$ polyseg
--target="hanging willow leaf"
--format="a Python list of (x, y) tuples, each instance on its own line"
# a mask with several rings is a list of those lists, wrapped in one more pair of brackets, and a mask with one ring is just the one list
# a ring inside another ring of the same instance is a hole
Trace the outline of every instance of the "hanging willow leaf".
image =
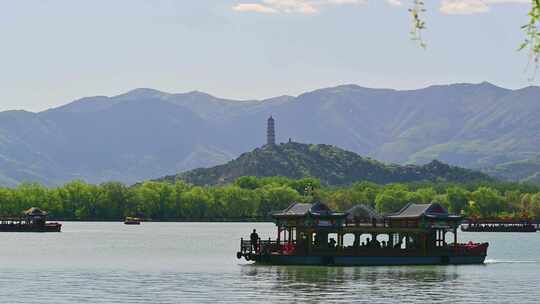
[(413, 24), (412, 29), (410, 33), (411, 35), (411, 39), (419, 43), (420, 47), (425, 48), (427, 47), (426, 43), (423, 40), (422, 35), (422, 31), (426, 29), (426, 24), (423, 20), (423, 15), (426, 10), (424, 6), (424, 2), (421, 0), (413, 0), (413, 6), (408, 10), (413, 20)]
[(520, 46), (518, 50), (528, 49), (531, 60), (538, 64), (540, 59), (540, 0), (532, 0), (532, 5), (529, 14), (529, 22), (521, 27), (525, 33), (526, 37), (524, 41)]
[[(540, 0), (531, 0), (531, 7), (528, 14), (529, 18), (529, 22), (521, 27), (525, 34), (525, 38), (518, 48), (519, 51), (528, 50), (531, 61), (535, 62), (537, 69), (540, 62)], [(412, 29), (410, 33), (412, 40), (418, 42), (423, 49), (427, 46), (422, 37), (422, 31), (426, 29), (426, 24), (423, 17), (426, 10), (424, 1), (420, 0), (412, 0), (412, 6), (408, 10), (412, 19)]]

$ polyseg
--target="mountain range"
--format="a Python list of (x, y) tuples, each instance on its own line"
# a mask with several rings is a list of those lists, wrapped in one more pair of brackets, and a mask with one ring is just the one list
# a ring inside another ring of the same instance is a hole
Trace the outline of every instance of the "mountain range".
[(524, 163), (536, 163), (540, 154), (540, 88), (532, 86), (516, 90), (505, 89), (485, 82), (478, 84), (439, 85), (415, 90), (377, 89), (346, 85), (307, 92), (296, 97), (283, 96), (262, 100), (228, 100), (197, 91), (179, 94), (171, 94), (151, 89), (137, 89), (115, 97), (100, 96), (84, 98), (59, 107), (36, 113), (21, 111), (0, 111), (0, 185), (13, 186), (21, 182), (35, 181), (50, 185), (57, 185), (76, 178), (96, 183), (112, 180), (133, 183), (202, 167), (209, 167), (225, 163), (264, 144), (266, 120), (271, 114), (275, 118), (278, 142), (292, 141), (329, 144), (387, 163), (410, 164), (424, 164), (436, 159), (450, 164), (484, 171), (503, 179), (537, 181), (540, 168), (520, 165)]

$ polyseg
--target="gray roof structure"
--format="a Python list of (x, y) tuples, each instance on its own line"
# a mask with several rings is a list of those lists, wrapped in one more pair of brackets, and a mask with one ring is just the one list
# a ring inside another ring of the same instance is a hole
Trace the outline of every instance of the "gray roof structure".
[(461, 219), (461, 215), (453, 215), (449, 214), (447, 210), (441, 205), (437, 203), (423, 204), (416, 204), (410, 203), (405, 206), (397, 213), (388, 215), (387, 218), (394, 219), (405, 219), (425, 217), (437, 219), (454, 219), (456, 220)]
[(367, 205), (361, 204), (354, 206), (347, 211), (348, 214), (347, 219), (353, 221), (359, 219), (371, 221), (373, 219), (382, 219), (382, 216), (374, 210), (374, 209)]
[(292, 204), (282, 211), (274, 213), (274, 215), (283, 215), (300, 216), (305, 215), (308, 213), (312, 206), (312, 204), (306, 203), (292, 203)]
[(301, 217), (309, 215), (318, 216), (345, 217), (348, 213), (341, 213), (332, 211), (328, 206), (322, 203), (318, 202), (313, 204), (305, 203), (292, 203), (290, 206), (283, 210), (272, 214), (275, 217)]

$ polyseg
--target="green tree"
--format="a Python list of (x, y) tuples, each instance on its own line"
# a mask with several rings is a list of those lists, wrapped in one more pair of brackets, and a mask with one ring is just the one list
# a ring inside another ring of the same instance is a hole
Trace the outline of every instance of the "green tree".
[(287, 186), (276, 186), (268, 185), (264, 187), (256, 190), (260, 199), (260, 202), (257, 214), (264, 217), (268, 217), (273, 212), (282, 210), (286, 208), (291, 204), (295, 202), (302, 202), (302, 197), (298, 192), (291, 188)]
[(0, 213), (4, 215), (13, 215), (16, 208), (14, 202), (14, 193), (15, 192), (10, 189), (2, 188), (0, 188)]
[(97, 193), (93, 187), (85, 182), (76, 180), (66, 184), (62, 187), (58, 189), (58, 198), (62, 208), (64, 217), (73, 219), (75, 218), (82, 219), (89, 214), (88, 209), (92, 207), (96, 200)]
[(253, 176), (244, 176), (239, 178), (235, 181), (235, 185), (243, 189), (248, 189), (253, 190), (258, 188), (262, 185), (260, 181), (257, 177)]
[(175, 204), (174, 186), (168, 183), (150, 182), (146, 182), (136, 188), (135, 193), (135, 199), (137, 202), (137, 213), (152, 218), (165, 218), (170, 217), (171, 210)]
[(379, 185), (369, 182), (362, 182), (353, 184), (350, 188), (352, 201), (354, 205), (358, 204), (362, 204), (367, 205), (375, 209), (375, 201), (378, 194), (381, 190), (381, 188)]
[(399, 185), (397, 186), (389, 187), (382, 192), (378, 194), (375, 200), (377, 212), (384, 213), (396, 212), (405, 206), (408, 202), (409, 197), (409, 193), (405, 188)]
[(528, 213), (530, 212), (532, 197), (534, 195), (527, 193), (521, 196), (520, 205), (520, 210), (524, 213)]
[(530, 216), (536, 219), (540, 219), (540, 192), (533, 195), (531, 195), (529, 208), (529, 212)]
[(500, 195), (498, 191), (488, 187), (481, 187), (472, 193), (472, 196), (478, 211), (482, 217), (494, 217), (503, 211), (503, 206), (504, 198)]
[(223, 199), (226, 212), (225, 215), (228, 217), (251, 217), (255, 216), (260, 204), (260, 197), (256, 195), (254, 191), (247, 190), (236, 186), (230, 186), (225, 188), (224, 189), (224, 194)]
[(22, 211), (34, 206), (43, 206), (46, 202), (48, 189), (45, 187), (36, 183), (22, 183), (16, 188), (14, 190), (12, 198), (12, 207), (15, 210), (11, 210), (11, 214), (20, 214)]
[(467, 207), (469, 202), (469, 192), (465, 189), (456, 186), (452, 186), (446, 190), (446, 194), (450, 212), (458, 214), (462, 213)]
[(521, 207), (521, 199), (522, 195), (520, 191), (518, 190), (508, 190), (504, 192), (505, 202), (505, 209), (506, 211), (511, 212), (520, 211)]
[(184, 203), (182, 200), (182, 194), (191, 190), (192, 186), (181, 180), (177, 180), (174, 185), (174, 200), (171, 213), (171, 216), (175, 218), (181, 218), (186, 216), (185, 211), (186, 208)]
[(119, 182), (108, 182), (100, 185), (101, 191), (101, 198), (99, 202), (97, 202), (96, 207), (98, 213), (102, 218), (109, 219), (121, 219), (127, 216), (135, 216), (137, 212), (137, 207), (134, 200), (132, 198), (132, 193), (127, 186)]
[(210, 194), (208, 190), (202, 187), (195, 187), (181, 194), (181, 199), (184, 204), (186, 216), (194, 218), (202, 218), (207, 216), (208, 212), (211, 208), (214, 202), (214, 198)]
[(291, 181), (289, 184), (290, 187), (297, 191), (300, 195), (305, 196), (312, 196), (314, 191), (321, 188), (321, 183), (319, 179), (313, 178), (302, 178), (302, 179)]
[[(442, 205), (444, 207), (450, 212), (452, 213), (451, 209), (450, 211), (450, 204), (448, 200), (448, 198), (446, 194), (438, 194), (433, 198), (433, 202), (436, 203), (438, 203)], [(453, 212), (454, 213), (460, 213), (458, 212)]]
[(420, 198), (420, 203), (426, 204), (432, 202), (437, 194), (437, 193), (433, 188), (429, 187), (427, 188), (421, 188), (416, 191), (416, 193)]

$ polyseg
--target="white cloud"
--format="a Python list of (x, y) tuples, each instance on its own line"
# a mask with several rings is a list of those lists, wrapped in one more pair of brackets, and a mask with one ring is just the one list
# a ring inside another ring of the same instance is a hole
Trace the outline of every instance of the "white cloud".
[(239, 4), (235, 5), (232, 9), (235, 11), (242, 12), (248, 12), (267, 13), (277, 13), (277, 10), (274, 9), (260, 4), (252, 3), (245, 3), (243, 4)]
[(529, 0), (442, 0), (440, 11), (445, 14), (462, 14), (460, 15), (470, 14), (487, 13), (490, 9), (491, 5), (500, 4), (529, 4), (532, 2)]
[(402, 6), (403, 4), (401, 0), (387, 0), (388, 3), (392, 6)]
[(471, 14), (484, 13), (489, 11), (489, 7), (484, 1), (480, 0), (443, 0), (441, 4), (440, 11), (445, 14)]
[(530, 4), (531, 2), (531, 0), (485, 0), (483, 1), (489, 4), (504, 4), (521, 3), (525, 3)]
[(361, 4), (366, 2), (366, 0), (261, 0), (257, 2), (247, 3), (240, 3), (232, 7), (232, 9), (239, 12), (271, 13), (283, 13), (290, 14), (294, 13), (301, 14), (314, 14), (319, 12), (322, 7), (332, 5), (342, 5)]
[[(239, 3), (232, 7), (233, 11), (244, 12), (250, 12), (272, 14), (282, 13), (289, 14), (316, 14), (325, 6), (364, 4), (369, 0), (250, 0), (254, 2), (245, 2)], [(474, 14), (485, 13), (489, 11), (492, 5), (507, 4), (530, 4), (531, 0), (441, 0), (440, 11), (444, 14), (454, 15), (459, 14)], [(403, 6), (403, 0), (385, 0), (390, 6)]]

